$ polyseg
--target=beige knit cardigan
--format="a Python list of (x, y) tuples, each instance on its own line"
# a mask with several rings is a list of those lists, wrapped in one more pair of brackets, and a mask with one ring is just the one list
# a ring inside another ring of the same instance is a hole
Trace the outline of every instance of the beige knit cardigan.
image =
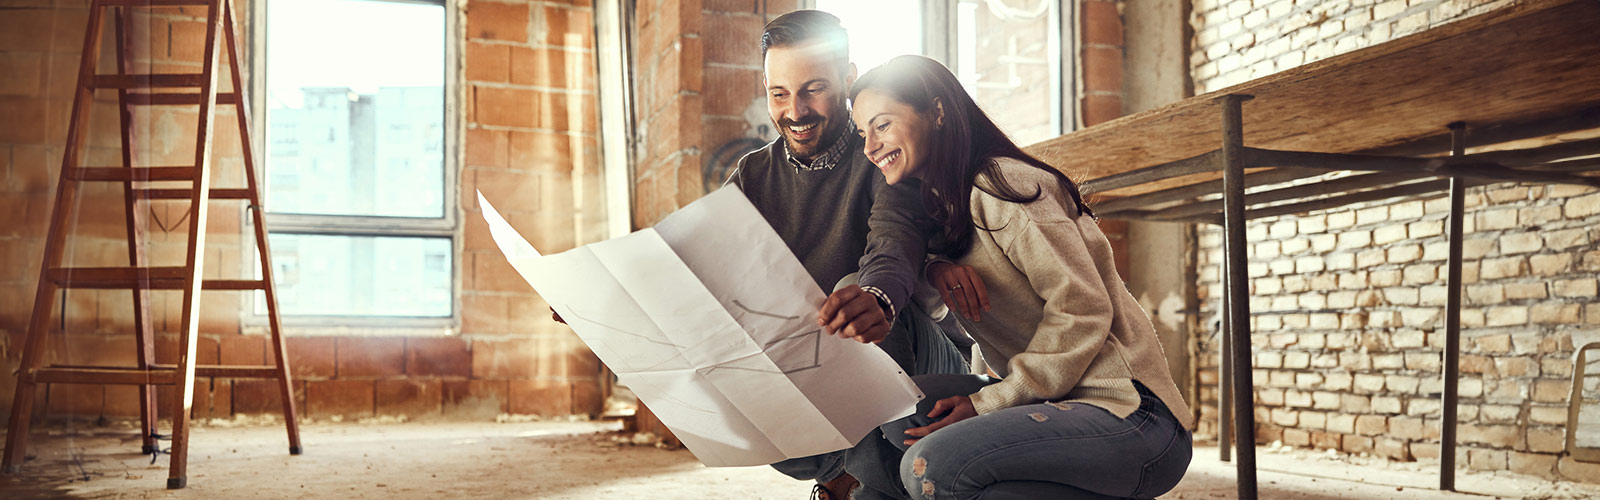
[(978, 226), (970, 252), (956, 262), (974, 267), (984, 282), (992, 308), (976, 322), (960, 317), (962, 324), (976, 339), (988, 363), (1004, 379), (971, 396), (979, 414), (1014, 406), (1045, 401), (1065, 401), (1092, 404), (1125, 418), (1137, 408), (1140, 399), (1131, 381), (1138, 380), (1159, 397), (1186, 428), (1194, 428), (1193, 416), (1174, 382), (1150, 319), (1128, 290), (1114, 267), (1111, 246), (1093, 218), (1080, 213), (1052, 175), (1014, 159), (998, 158), (997, 171), (1021, 194), (1042, 193), (1031, 203), (1009, 203), (976, 188), (971, 191), (972, 217)]

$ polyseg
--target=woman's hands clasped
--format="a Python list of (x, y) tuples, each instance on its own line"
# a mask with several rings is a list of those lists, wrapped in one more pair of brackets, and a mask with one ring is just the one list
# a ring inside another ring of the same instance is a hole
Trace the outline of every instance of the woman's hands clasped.
[(973, 267), (942, 261), (935, 261), (927, 266), (927, 281), (938, 290), (947, 306), (972, 321), (980, 321), (982, 312), (990, 309), (987, 292), (982, 280)]

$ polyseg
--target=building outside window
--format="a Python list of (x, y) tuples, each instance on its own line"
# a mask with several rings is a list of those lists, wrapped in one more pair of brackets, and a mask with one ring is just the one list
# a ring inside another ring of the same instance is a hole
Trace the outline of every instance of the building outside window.
[[(446, 152), (453, 142), (447, 83), (454, 77), (447, 62), (449, 23), (445, 0), (267, 0), (257, 8), (257, 57), (262, 59), (257, 94), (264, 94), (255, 122), (265, 131), (265, 205), (281, 314), (287, 321), (323, 324), (421, 325), (448, 322), (455, 314), (454, 286), (455, 234), (453, 156)], [(255, 314), (265, 314), (264, 296), (258, 293)]]

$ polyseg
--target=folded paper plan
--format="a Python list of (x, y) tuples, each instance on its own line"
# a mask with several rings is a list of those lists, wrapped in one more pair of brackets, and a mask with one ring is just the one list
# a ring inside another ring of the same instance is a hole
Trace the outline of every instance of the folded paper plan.
[(816, 313), (826, 297), (793, 254), (739, 190), (729, 186), (680, 209), (653, 228), (543, 257), (479, 194), (479, 202), (495, 242), (519, 274), (564, 318), (580, 338), (703, 463), (709, 466), (750, 466), (849, 448), (879, 424), (910, 414), (921, 394), (888, 355), (876, 347), (831, 336), (816, 324)]

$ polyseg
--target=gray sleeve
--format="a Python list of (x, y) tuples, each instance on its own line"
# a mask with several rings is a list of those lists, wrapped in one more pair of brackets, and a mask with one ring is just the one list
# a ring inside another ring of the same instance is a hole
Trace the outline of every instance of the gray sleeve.
[(876, 290), (879, 297), (889, 303), (891, 313), (902, 310), (914, 291), (919, 280), (927, 249), (927, 242), (935, 226), (923, 208), (919, 183), (910, 180), (892, 185), (885, 183), (881, 174), (874, 172), (873, 179), (874, 200), (868, 222), (869, 230), (865, 251), (859, 262), (860, 284), (863, 288)]

